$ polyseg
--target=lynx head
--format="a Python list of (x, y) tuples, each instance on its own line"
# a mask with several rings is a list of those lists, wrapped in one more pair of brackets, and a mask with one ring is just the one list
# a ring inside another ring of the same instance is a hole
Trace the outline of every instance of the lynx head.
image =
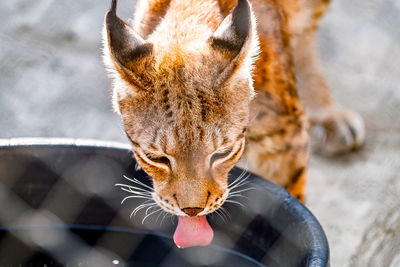
[(228, 195), (227, 174), (240, 158), (245, 146), (245, 132), (249, 119), (249, 105), (254, 93), (251, 76), (252, 67), (258, 44), (255, 28), (255, 21), (249, 3), (245, 0), (240, 0), (237, 5), (227, 17), (222, 18), (216, 4), (203, 8), (207, 1), (192, 1), (190, 10), (178, 7), (178, 1), (171, 3), (163, 19), (149, 36), (141, 36), (130, 26), (116, 16), (116, 1), (114, 0), (112, 6), (105, 19), (105, 61), (114, 79), (114, 106), (121, 115), (127, 135), (132, 143), (135, 157), (140, 166), (154, 179), (154, 200), (166, 211), (181, 216), (201, 216), (212, 212), (220, 207)]

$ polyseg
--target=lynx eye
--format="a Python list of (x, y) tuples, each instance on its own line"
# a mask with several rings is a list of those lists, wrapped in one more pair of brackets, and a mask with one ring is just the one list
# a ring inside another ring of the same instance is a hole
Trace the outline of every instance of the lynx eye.
[(214, 162), (220, 159), (222, 159), (226, 157), (232, 152), (233, 148), (231, 148), (226, 151), (221, 153), (216, 153), (211, 156), (210, 162), (210, 166), (213, 166)]
[(166, 157), (165, 156), (159, 157), (154, 156), (147, 154), (146, 153), (146, 157), (151, 161), (156, 163), (160, 163), (165, 165), (170, 166), (170, 160)]

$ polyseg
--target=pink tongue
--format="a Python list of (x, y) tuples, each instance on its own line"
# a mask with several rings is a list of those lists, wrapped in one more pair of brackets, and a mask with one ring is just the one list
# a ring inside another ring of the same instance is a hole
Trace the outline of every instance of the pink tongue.
[(206, 216), (194, 217), (184, 217), (178, 216), (178, 224), (174, 234), (174, 241), (176, 245), (180, 248), (185, 248), (195, 246), (206, 246), (210, 244), (213, 238), (214, 233), (207, 221)]

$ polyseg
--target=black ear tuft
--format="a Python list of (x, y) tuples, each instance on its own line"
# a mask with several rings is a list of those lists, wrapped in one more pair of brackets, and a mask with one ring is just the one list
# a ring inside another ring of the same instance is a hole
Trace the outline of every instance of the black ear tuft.
[(238, 4), (233, 10), (223, 21), (215, 32), (211, 39), (211, 44), (213, 48), (218, 49), (222, 49), (227, 50), (237, 55), (241, 50), (249, 36), (251, 28), (251, 13), (249, 4), (247, 0), (238, 0)]
[(250, 31), (251, 23), (251, 17), (250, 8), (249, 4), (247, 0), (238, 0), (238, 4), (235, 8), (232, 13), (232, 16), (233, 26), (238, 37), (242, 39), (246, 39), (248, 36)]
[(107, 33), (110, 52), (115, 59), (121, 66), (126, 67), (130, 63), (152, 53), (152, 44), (148, 43), (133, 30), (133, 28), (120, 19), (116, 14), (117, 0), (113, 0), (112, 3), (111, 8), (106, 15), (106, 27)]
[(110, 11), (111, 12), (115, 15), (116, 15), (117, 4), (117, 0), (112, 0)]

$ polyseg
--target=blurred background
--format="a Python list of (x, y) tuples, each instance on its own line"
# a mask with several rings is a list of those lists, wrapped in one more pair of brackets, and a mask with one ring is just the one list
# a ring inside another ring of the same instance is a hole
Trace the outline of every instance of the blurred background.
[[(360, 112), (365, 119), (367, 130), (367, 143), (363, 150), (350, 155), (329, 159), (312, 154), (309, 176), (307, 205), (323, 225), (330, 243), (332, 266), (400, 266), (400, 92), (397, 88), (400, 81), (400, 0), (333, 0), (329, 11), (322, 21), (318, 37), (321, 55), (327, 78), (338, 101)], [(119, 116), (112, 111), (110, 83), (101, 60), (101, 32), (104, 15), (110, 4), (109, 0), (90, 1), (86, 0), (72, 1), (50, 0), (7, 0), (0, 3), (0, 138), (31, 137), (62, 137), (100, 139), (128, 143), (122, 131)], [(128, 21), (134, 12), (135, 1), (120, 1), (119, 16)]]

